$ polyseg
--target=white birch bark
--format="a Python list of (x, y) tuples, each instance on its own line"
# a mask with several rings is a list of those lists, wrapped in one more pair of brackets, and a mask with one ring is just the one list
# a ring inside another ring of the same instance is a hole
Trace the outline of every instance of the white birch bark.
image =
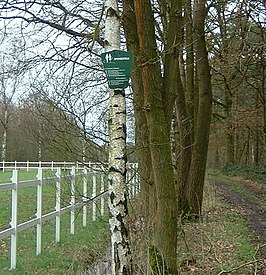
[[(109, 225), (111, 236), (111, 258), (112, 274), (132, 274), (132, 260), (128, 233), (129, 235), (126, 219), (128, 213), (126, 185), (126, 113), (125, 94), (124, 90), (118, 89), (110, 90), (109, 123), (109, 169), (108, 173), (109, 191), (108, 189), (109, 199), (108, 203), (110, 216), (109, 217)], [(120, 23), (117, 0), (107, 0), (105, 8), (106, 13), (105, 34), (105, 51), (119, 50), (120, 46)]]

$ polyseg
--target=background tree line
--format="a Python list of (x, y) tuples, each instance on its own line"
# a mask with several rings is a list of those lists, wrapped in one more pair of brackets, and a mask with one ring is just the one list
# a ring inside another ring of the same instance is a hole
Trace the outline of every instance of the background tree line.
[[(20, 103), (11, 103), (7, 106), (8, 114), (8, 124), (4, 127), (3, 123), (0, 124), (1, 136), (2, 160), (9, 161), (53, 161), (102, 161), (106, 161), (106, 150), (104, 146), (100, 146), (84, 135), (83, 131), (76, 124), (74, 118), (70, 115), (65, 113), (46, 99), (41, 99), (37, 96), (31, 95)], [(5, 114), (1, 112), (0, 120), (2, 123)], [(5, 143), (5, 152), (3, 152), (3, 143)], [(3, 106), (4, 103), (0, 101), (0, 106)], [(5, 111), (5, 108), (0, 109)]]

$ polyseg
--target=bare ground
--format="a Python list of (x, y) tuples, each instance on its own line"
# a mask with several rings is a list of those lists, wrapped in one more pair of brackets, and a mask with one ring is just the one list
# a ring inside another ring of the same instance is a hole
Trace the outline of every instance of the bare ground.
[(225, 199), (225, 201), (229, 203), (246, 219), (249, 229), (251, 238), (258, 247), (258, 256), (265, 260), (265, 265), (261, 267), (257, 274), (266, 274), (266, 185), (255, 182), (250, 180), (239, 179), (234, 183), (237, 185), (233, 186), (226, 182), (214, 181), (216, 192)]

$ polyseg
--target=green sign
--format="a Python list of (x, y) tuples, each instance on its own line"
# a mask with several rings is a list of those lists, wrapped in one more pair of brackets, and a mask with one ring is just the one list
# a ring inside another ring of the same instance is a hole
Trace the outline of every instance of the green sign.
[(117, 50), (112, 51), (101, 54), (101, 57), (106, 74), (108, 82), (108, 86), (112, 89), (123, 89), (129, 86), (129, 80), (131, 73), (132, 66), (133, 60), (133, 56), (132, 52), (129, 52)]

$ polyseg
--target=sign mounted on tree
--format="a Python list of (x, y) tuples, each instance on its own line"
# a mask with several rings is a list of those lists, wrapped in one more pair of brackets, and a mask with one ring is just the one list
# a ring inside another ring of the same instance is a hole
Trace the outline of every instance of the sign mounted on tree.
[(133, 60), (133, 56), (132, 52), (122, 51), (118, 50), (115, 50), (107, 52), (101, 54), (101, 57), (106, 74), (109, 88), (114, 89), (123, 89), (129, 86), (129, 80), (131, 73), (132, 66)]

